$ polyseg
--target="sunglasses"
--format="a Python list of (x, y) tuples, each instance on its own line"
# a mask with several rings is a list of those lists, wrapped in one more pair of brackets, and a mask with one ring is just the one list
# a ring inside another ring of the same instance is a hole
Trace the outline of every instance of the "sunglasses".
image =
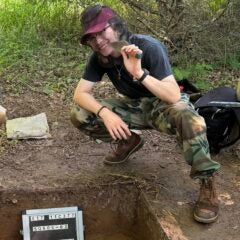
[(105, 35), (106, 30), (111, 26), (109, 25), (107, 25), (102, 31), (92, 34), (90, 34), (86, 41), (87, 44), (90, 45), (95, 44), (97, 39), (97, 37), (104, 37)]

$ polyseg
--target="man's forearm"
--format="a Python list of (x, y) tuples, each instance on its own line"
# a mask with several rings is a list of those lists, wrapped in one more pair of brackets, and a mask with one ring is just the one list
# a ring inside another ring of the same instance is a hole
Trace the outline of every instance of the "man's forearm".
[(149, 75), (143, 80), (142, 84), (157, 97), (162, 100), (171, 104), (176, 103), (180, 98), (180, 90), (177, 84), (174, 79), (172, 80), (168, 80), (167, 78), (171, 78), (171, 76), (164, 79), (161, 81)]
[(78, 96), (73, 99), (75, 103), (79, 105), (81, 107), (91, 112), (96, 114), (101, 107), (102, 107), (101, 103), (94, 98), (90, 93), (83, 92), (78, 95)]

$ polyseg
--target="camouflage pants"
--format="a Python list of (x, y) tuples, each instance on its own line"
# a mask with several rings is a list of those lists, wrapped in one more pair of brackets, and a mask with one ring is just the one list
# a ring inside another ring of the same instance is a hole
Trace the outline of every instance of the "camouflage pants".
[[(170, 134), (175, 134), (183, 149), (184, 158), (191, 167), (191, 171), (190, 176), (193, 178), (201, 177), (209, 173), (212, 173), (219, 169), (220, 165), (211, 159), (209, 151), (209, 145), (206, 136), (206, 127), (204, 119), (195, 111), (186, 94), (182, 94), (181, 100), (174, 104), (167, 104), (155, 97), (150, 98), (132, 99), (127, 98), (119, 99), (109, 99), (99, 100), (102, 105), (106, 106), (121, 117), (128, 125), (130, 129), (153, 129)], [(96, 115), (83, 109), (76, 105), (71, 112), (71, 121), (76, 127), (90, 136), (96, 139), (100, 139), (104, 141), (110, 141), (111, 139), (101, 119), (97, 118)]]

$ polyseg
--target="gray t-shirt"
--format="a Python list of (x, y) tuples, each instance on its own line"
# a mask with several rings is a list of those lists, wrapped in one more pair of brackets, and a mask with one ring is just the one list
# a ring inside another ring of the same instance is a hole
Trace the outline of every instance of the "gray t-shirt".
[[(106, 73), (113, 84), (120, 93), (131, 98), (151, 97), (154, 95), (140, 83), (134, 80), (132, 76), (127, 71), (124, 66), (122, 57), (116, 58), (108, 57), (108, 63), (103, 63), (97, 53), (93, 53), (90, 57), (85, 69), (83, 76), (84, 79), (89, 81), (96, 82), (101, 81), (103, 75)], [(172, 74), (172, 72), (168, 57), (166, 48), (162, 43), (155, 39), (149, 36), (137, 34), (132, 34), (128, 40), (129, 44), (134, 44), (140, 48), (143, 52), (142, 59), (141, 58), (142, 67), (148, 70), (150, 75), (160, 80)]]

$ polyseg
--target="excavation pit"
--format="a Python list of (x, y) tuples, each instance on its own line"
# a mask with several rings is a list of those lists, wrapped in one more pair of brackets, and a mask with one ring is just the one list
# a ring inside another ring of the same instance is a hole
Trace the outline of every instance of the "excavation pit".
[(167, 239), (165, 234), (160, 225), (157, 218), (154, 214), (144, 194), (133, 184), (108, 184), (96, 187), (53, 189), (47, 189), (34, 191), (30, 190), (6, 191), (1, 190), (1, 204), (0, 209), (1, 213), (0, 222), (0, 240), (21, 240), (23, 238), (20, 232), (22, 228), (22, 221), (21, 216), (23, 211), (27, 209), (35, 209), (79, 206), (83, 211), (83, 221), (85, 229), (85, 240), (156, 240)]

